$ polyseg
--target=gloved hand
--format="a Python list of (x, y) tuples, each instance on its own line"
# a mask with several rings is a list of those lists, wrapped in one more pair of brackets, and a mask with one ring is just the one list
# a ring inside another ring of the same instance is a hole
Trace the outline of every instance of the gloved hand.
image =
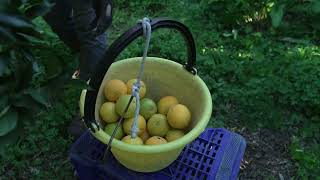
[(112, 0), (98, 0), (99, 6), (99, 15), (96, 15), (99, 17), (97, 22), (97, 26), (95, 30), (96, 36), (100, 35), (105, 32), (107, 28), (111, 25), (112, 21), (112, 9), (113, 11), (112, 4)]

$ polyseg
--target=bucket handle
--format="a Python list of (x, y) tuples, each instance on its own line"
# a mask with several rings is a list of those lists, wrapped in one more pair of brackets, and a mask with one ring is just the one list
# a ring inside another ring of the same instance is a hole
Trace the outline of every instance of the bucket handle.
[[(86, 95), (84, 106), (84, 122), (94, 133), (96, 128), (100, 129), (95, 120), (95, 104), (98, 92), (99, 89), (105, 75), (111, 65), (122, 51), (132, 42), (139, 37), (143, 35), (143, 29), (140, 23), (129, 29), (116, 40), (112, 43), (105, 53), (102, 59), (96, 67), (95, 72), (90, 80), (89, 84), (92, 88), (91, 90), (87, 90)], [(196, 63), (196, 51), (195, 42), (191, 32), (185, 25), (180, 22), (171, 19), (163, 18), (157, 18), (155, 19), (150, 19), (150, 23), (152, 31), (161, 28), (165, 28), (178, 30), (183, 36), (187, 46), (188, 59), (184, 66), (186, 70), (195, 75), (198, 73), (195, 67)], [(91, 126), (93, 122), (96, 127)]]

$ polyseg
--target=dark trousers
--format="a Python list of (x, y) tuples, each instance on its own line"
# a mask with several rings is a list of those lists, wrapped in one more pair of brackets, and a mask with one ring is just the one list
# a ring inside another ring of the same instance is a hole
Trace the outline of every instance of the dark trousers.
[(94, 31), (97, 21), (99, 13), (98, 0), (55, 0), (55, 5), (48, 14), (45, 15), (44, 20), (49, 24), (52, 29), (67, 46), (71, 48), (71, 50), (75, 52), (79, 52), (80, 76), (81, 79), (88, 80), (95, 67), (103, 55), (106, 50), (107, 43), (106, 42), (106, 32), (96, 37)]

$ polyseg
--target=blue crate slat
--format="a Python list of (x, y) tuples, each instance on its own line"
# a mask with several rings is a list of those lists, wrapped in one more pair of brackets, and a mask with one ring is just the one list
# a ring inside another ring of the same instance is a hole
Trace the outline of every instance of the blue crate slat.
[(77, 174), (81, 180), (92, 179), (112, 179), (123, 180), (127, 179), (134, 180), (138, 179), (140, 180), (144, 179), (149, 180), (156, 179), (164, 180), (175, 179), (179, 180), (206, 179), (236, 179), (239, 171), (240, 163), (245, 151), (246, 145), (244, 138), (237, 134), (222, 128), (208, 128), (196, 139), (192, 143), (187, 145), (179, 156), (177, 160), (168, 167), (160, 171), (151, 173), (141, 173), (130, 170), (126, 168), (122, 165), (113, 157), (111, 153), (108, 154), (106, 163), (101, 162), (106, 146), (93, 137), (89, 132), (84, 133), (72, 146), (69, 153), (71, 162), (76, 170)]

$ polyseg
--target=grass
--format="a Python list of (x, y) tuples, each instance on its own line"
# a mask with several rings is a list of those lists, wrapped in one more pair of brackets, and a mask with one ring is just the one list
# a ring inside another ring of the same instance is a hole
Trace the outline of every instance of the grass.
[[(206, 83), (212, 94), (214, 109), (212, 118), (209, 127), (223, 127), (241, 134), (246, 138), (248, 145), (245, 157), (244, 169), (240, 173), (240, 178), (249, 179), (267, 178), (271, 179), (311, 177), (315, 177), (320, 164), (311, 160), (317, 158), (319, 138), (317, 124), (310, 122), (319, 122), (319, 116), (316, 112), (320, 102), (318, 93), (319, 87), (319, 59), (320, 49), (311, 38), (303, 36), (295, 39), (288, 37), (278, 36), (269, 31), (256, 31), (245, 33), (241, 31), (237, 33), (231, 29), (221, 29), (219, 24), (200, 15), (201, 10), (196, 3), (185, 3), (186, 1), (147, 2), (143, 1), (138, 3), (117, 1), (112, 27), (108, 31), (108, 44), (110, 45), (114, 40), (144, 17), (168, 17), (179, 20), (189, 27), (193, 34), (197, 45), (197, 67), (199, 71), (199, 75)], [(37, 116), (31, 121), (24, 124), (25, 131), (23, 137), (17, 144), (10, 147), (7, 152), (8, 156), (0, 160), (0, 179), (12, 178), (25, 179), (73, 179), (73, 169), (68, 160), (68, 150), (73, 141), (66, 133), (66, 129), (72, 118), (77, 112), (79, 90), (70, 87), (54, 91), (59, 94), (52, 103), (51, 107)], [(156, 56), (174, 60), (182, 64), (186, 59), (186, 48), (182, 37), (173, 30), (160, 29), (152, 33), (149, 56)], [(61, 71), (69, 77), (77, 63), (75, 56), (70, 54), (65, 47), (42, 20), (35, 21), (43, 30), (58, 55), (65, 58), (69, 65), (66, 70), (53, 69), (52, 72)], [(119, 56), (117, 60), (142, 55), (143, 39), (140, 38), (132, 44)], [(53, 56), (47, 51), (38, 51), (39, 59)], [(302, 149), (306, 153), (302, 154), (297, 151)]]

